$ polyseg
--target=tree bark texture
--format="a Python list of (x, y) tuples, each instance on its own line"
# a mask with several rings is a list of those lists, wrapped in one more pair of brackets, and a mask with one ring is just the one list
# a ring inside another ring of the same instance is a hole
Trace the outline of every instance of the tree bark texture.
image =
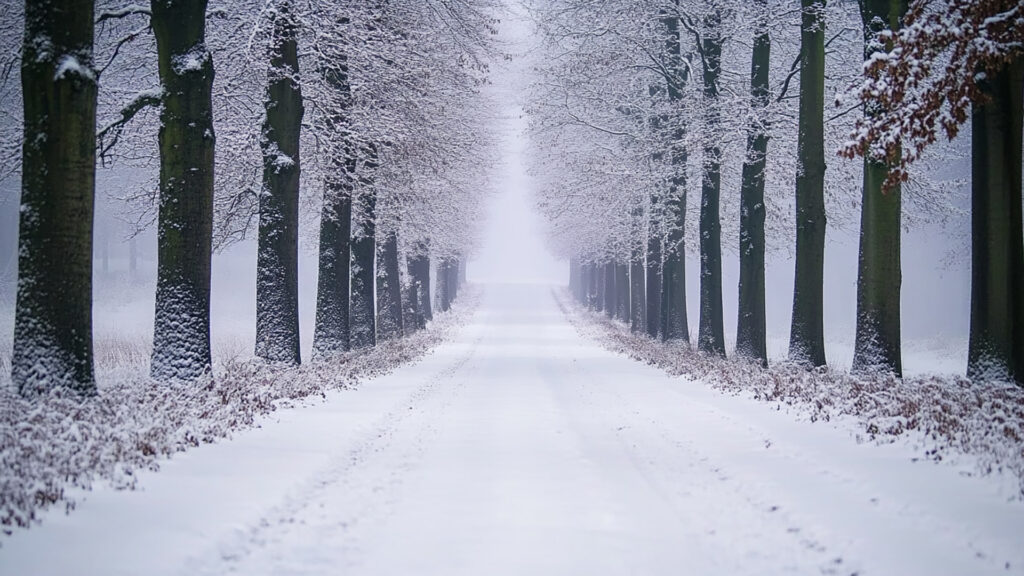
[[(686, 175), (688, 156), (685, 146), (685, 132), (683, 126), (677, 126), (673, 131), (669, 154), (672, 172), (665, 208), (668, 221), (662, 278), (662, 291), (663, 297), (660, 332), (663, 339), (689, 341), (689, 333), (686, 300), (685, 277), (686, 264), (685, 251), (685, 220), (687, 200)], [(662, 17), (665, 26), (668, 78), (667, 91), (669, 102), (679, 107), (682, 99), (682, 91), (689, 79), (689, 68), (682, 64), (680, 49), (680, 36), (678, 16)]]
[(602, 265), (604, 280), (604, 312), (610, 318), (614, 317), (616, 306), (616, 294), (617, 286), (615, 280), (615, 267), (614, 262), (609, 261)]
[(359, 207), (352, 237), (350, 336), (352, 350), (374, 346), (376, 342), (375, 279), (376, 233), (376, 196), (371, 175), (377, 169), (374, 149), (370, 151), (370, 159), (364, 163), (364, 174), (359, 178), (363, 192), (358, 197)]
[(652, 195), (652, 216), (649, 223), (647, 239), (646, 266), (646, 312), (645, 327), (648, 335), (655, 338), (659, 336), (661, 320), (662, 286), (662, 240), (659, 229), (653, 214), (657, 213), (657, 198)]
[(629, 268), (627, 263), (622, 262), (615, 263), (615, 278), (616, 292), (615, 317), (624, 322), (629, 322), (630, 318), (630, 309), (629, 311), (630, 295)]
[(298, 247), (300, 150), (299, 145), (303, 108), (301, 91), (298, 81), (297, 28), (289, 1), (279, 3), (274, 22), (263, 130), (263, 192), (260, 196), (257, 273), (256, 355), (268, 361), (289, 365), (297, 365), (301, 362), (298, 299)]
[(643, 228), (640, 221), (642, 215), (640, 211), (636, 210), (633, 215), (633, 232), (631, 236), (633, 244), (629, 266), (630, 298), (630, 329), (632, 333), (641, 333), (645, 332), (646, 310), (646, 284), (644, 260), (644, 239), (641, 232)]
[(770, 100), (769, 74), (771, 43), (767, 25), (766, 0), (756, 0), (757, 8), (762, 11), (754, 39), (751, 66), (751, 96), (752, 108), (758, 114), (748, 127), (746, 156), (742, 171), (740, 220), (738, 308), (736, 354), (759, 362), (767, 367), (765, 292), (765, 222), (766, 212), (764, 200), (766, 159), (769, 136), (765, 112)]
[(981, 86), (989, 101), (975, 107), (972, 113), (972, 275), (970, 331), (967, 373), (970, 378), (980, 380), (1012, 380), (1024, 386), (1024, 246), (1021, 205), (1022, 197), (1022, 122), (1024, 74), (1024, 59), (1018, 58), (997, 74), (991, 75)]
[(719, 147), (720, 117), (718, 83), (721, 70), (721, 57), (722, 47), (720, 14), (712, 12), (705, 19), (702, 46), (704, 71), (704, 113), (707, 133), (703, 153), (704, 157), (700, 219), (700, 312), (698, 336), (698, 350), (725, 357), (722, 296), (720, 199), (721, 187), (721, 151)]
[(21, 68), (24, 120), (17, 298), (11, 368), (12, 381), (21, 394), (36, 394), (55, 387), (66, 387), (87, 394), (95, 393), (92, 332), (92, 263), (95, 178), (95, 153), (97, 76), (93, 67), (94, 7), (93, 0), (55, 0), (45, 3), (28, 0), (25, 5), (25, 26)]
[(318, 284), (313, 349), (314, 357), (324, 357), (351, 349), (351, 242), (353, 183), (357, 163), (347, 113), (351, 103), (351, 91), (347, 58), (341, 56), (323, 70), (328, 85), (342, 103), (339, 110), (327, 118), (327, 126), (341, 141), (342, 154), (331, 159), (332, 169), (327, 175), (321, 216), (318, 255)]
[(158, 234), (158, 267), (151, 376), (159, 380), (194, 380), (210, 371), (210, 294), (215, 142), (211, 95), (214, 73), (212, 58), (205, 45), (206, 0), (153, 0), (151, 23), (156, 40), (162, 93), (159, 138), (160, 160)]
[(441, 311), (445, 312), (449, 310), (454, 298), (454, 287), (452, 284), (452, 276), (451, 269), (453, 265), (453, 259), (449, 257), (440, 258), (438, 265), (437, 278), (438, 304)]
[(822, 366), (826, 364), (823, 330), (823, 291), (826, 218), (824, 199), (824, 106), (825, 24), (824, 20), (825, 0), (802, 0), (802, 8), (800, 74), (800, 96), (798, 126), (798, 170), (796, 178), (796, 241), (794, 293), (789, 352), (789, 360), (809, 367)]
[[(901, 279), (901, 191), (898, 185), (883, 190), (883, 183), (889, 175), (889, 168), (885, 160), (866, 155), (863, 164), (863, 184), (857, 291), (857, 326), (852, 371), (862, 373), (888, 372), (902, 377), (900, 305)], [(859, 0), (865, 43), (865, 61), (885, 47), (876, 46), (875, 34), (885, 29), (898, 30), (907, 3), (901, 0)], [(864, 111), (869, 117), (878, 110), (869, 108)]]
[(426, 243), (420, 243), (415, 248), (413, 253), (408, 256), (407, 261), (408, 270), (412, 292), (415, 296), (415, 304), (421, 328), (425, 327), (426, 322), (432, 320), (432, 303), (430, 289), (430, 260)]
[(379, 339), (391, 339), (400, 337), (404, 332), (402, 308), (402, 294), (399, 267), (398, 241), (396, 232), (390, 232), (384, 235), (383, 241), (379, 246), (377, 279), (378, 315), (377, 331)]

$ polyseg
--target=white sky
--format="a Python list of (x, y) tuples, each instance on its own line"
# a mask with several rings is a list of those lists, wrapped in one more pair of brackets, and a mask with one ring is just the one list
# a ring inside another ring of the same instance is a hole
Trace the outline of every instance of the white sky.
[(534, 207), (534, 188), (525, 159), (527, 146), (526, 131), (528, 121), (521, 104), (525, 84), (523, 70), (527, 60), (523, 55), (529, 40), (529, 23), (514, 15), (503, 20), (499, 32), (505, 45), (504, 49), (513, 55), (512, 60), (494, 64), (490, 94), (500, 106), (495, 120), (500, 126), (501, 139), (499, 152), (500, 162), (494, 169), (492, 179), (495, 195), (488, 204), (487, 217), (482, 237), (482, 245), (468, 266), (467, 275), (471, 281), (482, 282), (565, 283), (568, 279), (568, 263), (556, 260), (544, 245), (543, 225)]

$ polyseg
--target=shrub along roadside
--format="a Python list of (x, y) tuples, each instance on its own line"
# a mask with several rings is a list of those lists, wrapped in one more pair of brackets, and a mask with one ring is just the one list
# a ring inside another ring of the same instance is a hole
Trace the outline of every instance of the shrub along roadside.
[(572, 325), (581, 333), (592, 338), (608, 349), (660, 368), (672, 375), (682, 376), (731, 394), (748, 394), (755, 399), (789, 407), (813, 421), (827, 421), (836, 416), (853, 416), (866, 437), (875, 442), (883, 443), (906, 440), (927, 459), (938, 461), (965, 454), (973, 459), (979, 474), (1004, 473), (1017, 480), (1017, 497), (1024, 498), (1024, 390), (1010, 382), (974, 382), (957, 375), (929, 375), (899, 379), (889, 374), (865, 377), (823, 367), (811, 370), (789, 363), (776, 363), (765, 369), (758, 362), (697, 352), (685, 343), (665, 343), (642, 334), (631, 333), (628, 326), (577, 304), (568, 292), (556, 291), (555, 298)]
[(399, 366), (417, 360), (448, 339), (453, 329), (465, 323), (479, 300), (477, 291), (469, 289), (447, 313), (438, 314), (427, 327), (406, 337), (382, 341), (374, 347), (291, 368), (274, 367), (257, 360), (230, 359), (215, 367), (214, 374), (197, 382), (182, 384), (157, 383), (149, 378), (145, 362), (99, 373), (99, 396), (86, 399), (58, 387), (45, 395), (26, 400), (10, 386), (0, 387), (0, 527), (6, 535), (39, 522), (39, 513), (60, 502), (69, 513), (77, 503), (72, 489), (90, 489), (96, 482), (105, 482), (118, 489), (133, 489), (137, 484), (139, 470), (157, 470), (161, 460), (201, 444), (215, 442), (257, 424), (261, 417), (304, 399), (324, 398), (327, 390), (353, 389), (363, 380), (387, 373)]

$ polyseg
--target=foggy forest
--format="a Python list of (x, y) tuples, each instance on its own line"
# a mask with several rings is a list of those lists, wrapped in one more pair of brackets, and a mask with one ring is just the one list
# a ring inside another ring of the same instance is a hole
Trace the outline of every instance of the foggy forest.
[(751, 574), (943, 575), (1024, 574), (1024, 3), (1004, 0), (3, 0), (0, 12), (0, 573), (13, 575), (304, 574)]

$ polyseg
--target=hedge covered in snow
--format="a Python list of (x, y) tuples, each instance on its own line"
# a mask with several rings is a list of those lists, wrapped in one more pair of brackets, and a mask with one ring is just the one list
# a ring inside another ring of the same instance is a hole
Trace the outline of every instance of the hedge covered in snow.
[[(17, 527), (28, 527), (39, 520), (39, 512), (60, 503), (68, 512), (75, 507), (74, 489), (88, 490), (99, 481), (120, 489), (134, 489), (138, 471), (159, 469), (160, 461), (189, 448), (227, 438), (234, 432), (257, 425), (265, 415), (305, 399), (322, 398), (327, 390), (354, 388), (360, 381), (383, 374), (426, 354), (449, 336), (451, 329), (463, 323), (478, 302), (478, 293), (468, 289), (449, 313), (438, 314), (426, 329), (399, 339), (380, 341), (376, 347), (342, 354), (294, 368), (275, 367), (258, 360), (232, 358), (219, 361), (212, 375), (194, 383), (169, 384), (152, 381), (148, 376), (148, 357), (129, 344), (111, 347), (115, 360), (106, 364), (98, 354), (98, 397), (87, 398), (58, 389), (46, 395), (29, 399), (17, 395), (6, 376), (0, 383), (0, 526), (8, 536)], [(8, 358), (0, 358), (0, 367), (7, 366)]]
[(876, 442), (908, 441), (927, 458), (935, 461), (964, 456), (973, 460), (979, 474), (1004, 473), (1017, 480), (1019, 488), (1018, 496), (1024, 498), (1024, 390), (1010, 382), (973, 382), (958, 375), (933, 375), (899, 378), (889, 375), (862, 377), (824, 367), (812, 371), (788, 362), (778, 362), (765, 369), (756, 362), (738, 358), (726, 359), (698, 352), (685, 343), (664, 343), (643, 334), (634, 334), (623, 324), (579, 305), (566, 293), (556, 293), (556, 299), (575, 328), (608, 348), (660, 368), (671, 374), (699, 381), (727, 393), (750, 395), (755, 399), (791, 408), (813, 421), (827, 421), (836, 416), (855, 417), (862, 431), (858, 436)]

